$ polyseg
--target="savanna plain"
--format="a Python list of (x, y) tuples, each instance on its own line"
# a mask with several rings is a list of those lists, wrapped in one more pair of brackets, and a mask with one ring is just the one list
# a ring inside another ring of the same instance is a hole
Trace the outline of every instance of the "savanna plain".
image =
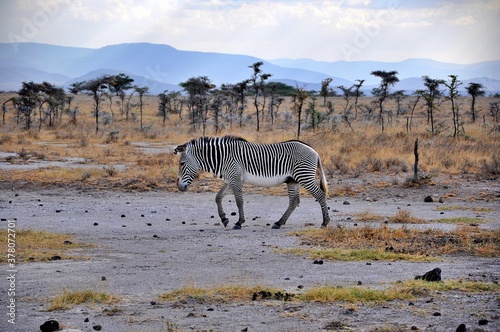
[[(330, 109), (318, 98), (313, 106), (319, 114), (330, 114), (312, 125), (312, 116), (304, 110), (299, 138), (313, 147), (321, 157), (329, 185), (328, 203), (331, 221), (328, 227), (320, 229), (321, 213), (318, 202), (301, 190), (301, 203), (281, 230), (270, 229), (287, 207), (286, 186), (267, 188), (244, 185), (246, 222), (241, 230), (225, 229), (219, 220), (214, 199), (222, 181), (202, 172), (186, 194), (177, 191), (178, 156), (172, 154), (175, 147), (203, 134), (202, 127), (191, 124), (187, 108), (164, 119), (157, 116), (158, 97), (145, 95), (141, 118), (135, 96), (129, 118), (120, 113), (119, 105), (103, 102), (102, 108), (114, 116), (102, 118), (97, 132), (91, 96), (77, 94), (72, 102), (80, 109), (76, 117), (62, 114), (49, 125), (34, 118), (30, 129), (22, 129), (22, 120), (13, 109), (8, 110), (0, 126), (0, 202), (2, 258), (2, 277), (15, 270), (15, 295), (10, 294), (6, 277), (1, 285), (0, 331), (38, 331), (47, 320), (57, 320), (60, 330), (89, 331), (500, 331), (500, 152), (500, 126), (487, 110), (498, 98), (484, 97), (477, 100), (480, 117), (473, 123), (468, 113), (469, 99), (461, 96), (462, 123), (454, 136), (448, 102), (443, 101), (435, 111), (435, 127), (431, 131), (424, 105), (410, 106), (415, 97), (406, 97), (407, 112), (383, 115), (384, 130), (377, 116), (368, 113), (374, 99), (361, 96), (359, 113), (348, 112), (342, 97), (329, 97)], [(286, 97), (272, 119), (265, 111), (256, 132), (255, 115), (249, 99), (242, 122), (222, 116), (215, 134), (215, 121), (206, 117), (205, 135), (238, 135), (252, 142), (267, 143), (298, 138), (298, 124), (292, 98)], [(237, 220), (235, 201), (229, 194), (223, 202), (232, 224)], [(441, 269), (441, 282), (414, 279), (435, 268)], [(9, 233), (15, 234), (15, 265), (9, 265)], [(8, 304), (15, 299), (15, 325), (8, 321)], [(416, 142), (419, 159), (417, 173), (414, 169)], [(399, 107), (390, 99), (386, 107), (394, 110)], [(1, 104), (14, 94), (2, 93)]]

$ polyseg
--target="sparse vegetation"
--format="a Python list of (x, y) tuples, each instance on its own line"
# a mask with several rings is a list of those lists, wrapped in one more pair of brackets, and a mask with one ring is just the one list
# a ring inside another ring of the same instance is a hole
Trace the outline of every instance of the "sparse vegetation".
[[(103, 292), (92, 290), (86, 290), (74, 291), (66, 289), (59, 295), (54, 296), (47, 307), (48, 311), (62, 310), (66, 310), (78, 305), (83, 304), (89, 305), (100, 304), (115, 304), (121, 302), (121, 297), (119, 296)], [(113, 310), (116, 312), (116, 308)]]
[[(255, 131), (254, 107), (245, 103), (245, 96), (238, 95), (228, 86), (224, 92), (238, 105), (224, 104), (217, 111), (217, 135), (232, 134), (242, 136), (252, 141), (266, 143), (296, 138), (300, 132), (300, 138), (312, 146), (319, 152), (328, 175), (333, 178), (340, 176), (358, 177), (368, 173), (380, 173), (390, 175), (409, 173), (413, 160), (413, 142), (419, 137), (420, 155), (420, 179), (403, 183), (403, 187), (419, 187), (432, 184), (433, 173), (477, 177), (483, 179), (496, 179), (500, 173), (497, 152), (500, 148), (499, 132), (490, 129), (498, 124), (494, 122), (481, 126), (466, 122), (462, 125), (467, 135), (454, 140), (451, 132), (429, 135), (427, 125), (428, 105), (421, 101), (412, 115), (412, 132), (406, 130), (406, 116), (403, 112), (384, 119), (384, 132), (380, 131), (380, 126), (362, 106), (381, 101), (375, 97), (358, 97), (356, 107), (360, 114), (349, 118), (349, 125), (341, 125), (345, 100), (337, 97), (325, 97), (326, 103), (315, 103), (315, 113), (327, 116), (323, 121), (315, 123), (314, 130), (308, 126), (312, 119), (303, 119), (303, 126), (297, 127), (298, 114), (288, 113), (284, 109), (294, 110), (293, 97), (282, 97), (280, 111), (269, 115), (261, 108), (259, 132)], [(16, 111), (6, 112), (6, 122), (0, 126), (0, 140), (3, 151), (25, 151), (29, 162), (35, 158), (35, 150), (47, 162), (69, 158), (86, 158), (88, 166), (126, 164), (129, 171), (108, 176), (106, 172), (95, 172), (90, 177), (75, 170), (75, 176), (47, 177), (45, 173), (34, 170), (26, 171), (20, 176), (13, 170), (0, 173), (0, 181), (15, 181), (24, 177), (35, 183), (49, 184), (48, 178), (54, 184), (69, 184), (82, 185), (82, 179), (86, 179), (84, 185), (114, 188), (120, 184), (136, 181), (137, 177), (148, 178), (143, 187), (134, 190), (149, 190), (158, 186), (165, 188), (174, 188), (176, 159), (169, 154), (169, 146), (184, 142), (205, 132), (208, 136), (216, 132), (210, 128), (216, 121), (210, 110), (197, 105), (194, 111), (184, 96), (175, 95), (175, 105), (165, 111), (169, 116), (158, 117), (158, 96), (143, 95), (142, 122), (149, 125), (141, 130), (139, 123), (132, 118), (127, 119), (125, 106), (124, 116), (116, 113), (111, 122), (100, 126), (96, 133), (95, 102), (91, 95), (72, 95), (72, 106), (77, 105), (80, 112), (77, 125), (72, 124), (72, 118), (60, 112), (55, 122), (50, 127), (43, 125), (38, 129), (38, 117), (30, 120), (33, 125), (28, 130), (18, 124)], [(142, 152), (136, 141), (162, 146), (164, 155), (156, 162), (148, 162), (153, 156)], [(432, 106), (433, 117), (436, 124), (446, 121), (448, 116), (438, 108), (447, 109), (447, 100)], [(334, 193), (355, 195), (361, 191), (354, 188), (335, 188)], [(492, 98), (477, 98), (476, 108), (487, 109)], [(394, 100), (386, 98), (382, 105), (386, 110), (398, 107)], [(139, 105), (139, 97), (134, 95), (124, 100), (125, 104)], [(15, 94), (2, 93), (0, 97), (0, 102), (14, 98)], [(107, 100), (99, 100), (103, 112), (109, 106)], [(456, 104), (465, 104), (467, 97), (457, 97)], [(241, 87), (244, 91), (244, 84), (234, 85), (234, 89)], [(18, 158), (10, 158), (10, 162), (19, 162)], [(395, 182), (385, 185), (394, 186), (400, 185)], [(198, 122), (192, 123), (193, 115)]]
[[(73, 238), (75, 237), (71, 235), (41, 231), (20, 229), (16, 231), (17, 248), (16, 246), (16, 259), (17, 263), (34, 262), (46, 261), (56, 259), (85, 259), (85, 256), (80, 254), (82, 249), (94, 247), (93, 245), (80, 243)], [(0, 235), (3, 239), (7, 239), (7, 230), (0, 230)], [(2, 264), (7, 262), (7, 256), (1, 255), (0, 260)]]
[[(408, 280), (392, 284), (382, 289), (375, 289), (359, 286), (333, 286), (329, 285), (313, 287), (302, 291), (296, 291), (287, 298), (295, 302), (317, 302), (328, 303), (337, 302), (360, 303), (380, 303), (397, 300), (413, 299), (422, 296), (429, 296), (430, 292), (434, 292), (495, 293), (500, 293), (500, 284), (490, 283), (449, 279), (442, 282), (430, 282), (419, 280)], [(194, 299), (202, 303), (240, 303), (256, 300), (255, 295), (265, 291), (272, 295), (280, 292), (265, 286), (256, 286), (252, 287), (242, 286), (231, 286), (211, 288), (200, 288), (188, 286), (175, 291), (162, 294), (159, 299), (169, 301), (182, 302), (189, 298)], [(283, 300), (283, 298), (277, 298), (270, 295), (266, 300)]]
[(348, 258), (359, 261), (360, 253), (365, 253), (364, 259), (378, 259), (382, 260), (407, 259), (417, 260), (426, 258), (421, 257), (458, 254), (466, 254), (487, 257), (494, 257), (500, 255), (500, 230), (490, 231), (461, 227), (453, 231), (448, 232), (430, 229), (426, 230), (411, 229), (406, 227), (392, 228), (385, 225), (378, 227), (367, 226), (350, 228), (344, 227), (328, 227), (324, 229), (309, 229), (290, 233), (300, 237), (303, 245), (313, 247), (313, 249), (291, 249), (301, 255), (308, 254), (315, 258), (331, 259)]

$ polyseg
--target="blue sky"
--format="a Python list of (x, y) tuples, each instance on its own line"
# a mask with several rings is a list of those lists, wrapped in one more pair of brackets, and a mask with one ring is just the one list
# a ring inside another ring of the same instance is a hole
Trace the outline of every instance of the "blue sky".
[(67, 46), (98, 48), (107, 45), (123, 43), (146, 42), (171, 45), (176, 49), (251, 55), (265, 59), (288, 58), (307, 58), (323, 61), (348, 60), (399, 61), (411, 58), (425, 58), (454, 63), (473, 63), (492, 60), (500, 60), (500, 0), (417, 0), (413, 1), (393, 0), (371, 0), (320, 1), (278, 0), (274, 1), (254, 0), (183, 0), (148, 1), (142, 0), (0, 0), (0, 42), (36, 42)]

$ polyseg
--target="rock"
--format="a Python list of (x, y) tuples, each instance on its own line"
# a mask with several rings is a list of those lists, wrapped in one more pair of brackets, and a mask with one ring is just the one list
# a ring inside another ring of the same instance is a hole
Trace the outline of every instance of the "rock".
[(466, 332), (466, 326), (465, 324), (461, 324), (457, 327), (456, 332)]
[(323, 265), (322, 264), (324, 263), (323, 260), (314, 260), (313, 264)]
[(441, 316), (441, 313), (439, 312), (435, 312), (434, 311), (433, 316)]
[(94, 226), (98, 226), (98, 223), (96, 222), (93, 223)]
[(440, 268), (436, 268), (432, 270), (425, 273), (424, 275), (418, 276), (415, 277), (415, 280), (417, 280), (421, 279), (427, 281), (433, 282), (437, 281), (441, 281), (441, 270)]
[(83, 321), (85, 322), (89, 322), (89, 318), (88, 317)]
[(428, 203), (432, 203), (433, 202), (433, 198), (431, 196), (427, 196), (424, 198), (424, 202)]
[(151, 305), (155, 305), (158, 303), (155, 301), (151, 301), (150, 303)]
[(443, 198), (439, 198), (439, 203), (444, 203), (444, 199)]
[(54, 320), (48, 320), (40, 326), (40, 330), (43, 332), (51, 332), (59, 330), (60, 327), (58, 322)]
[(350, 202), (349, 201), (345, 201), (344, 200), (343, 205), (350, 205)]
[(93, 326), (93, 329), (97, 331), (101, 331), (102, 330), (102, 326), (100, 325), (97, 325)]
[(104, 276), (102, 276), (101, 279), (102, 281), (106, 281), (108, 279)]
[(479, 319), (478, 325), (487, 325), (489, 321), (486, 319), (481, 319), (480, 321)]
[(50, 260), (61, 260), (61, 256), (55, 255), (51, 257)]
[(66, 240), (62, 243), (66, 245), (70, 245), (73, 243), (71, 242), (72, 241)]

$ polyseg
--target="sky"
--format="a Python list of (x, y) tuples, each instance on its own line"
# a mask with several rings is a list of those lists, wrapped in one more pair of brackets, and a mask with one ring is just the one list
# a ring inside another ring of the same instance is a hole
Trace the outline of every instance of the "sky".
[(297, 59), (306, 58), (321, 61), (400, 61), (412, 58), (424, 58), (453, 63), (466, 64), (500, 59), (500, 0), (329, 0), (234, 0), (159, 0), (0, 0), (0, 42), (33, 42), (75, 47), (98, 48), (113, 44), (144, 42), (169, 45), (180, 50), (250, 55), (268, 60), (283, 58)]

